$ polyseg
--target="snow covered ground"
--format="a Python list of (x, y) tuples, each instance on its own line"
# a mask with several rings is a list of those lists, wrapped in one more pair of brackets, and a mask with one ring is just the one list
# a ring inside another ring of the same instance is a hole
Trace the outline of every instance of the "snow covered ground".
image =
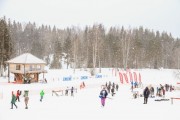
[[(0, 78), (0, 120), (13, 120), (11, 119), (26, 120), (40, 119), (47, 120), (118, 120), (122, 119), (129, 120), (135, 119), (136, 120), (161, 120), (165, 119), (180, 120), (180, 116), (178, 115), (180, 107), (180, 100), (174, 100), (174, 104), (171, 104), (171, 101), (155, 101), (155, 99), (162, 99), (157, 97), (148, 99), (148, 104), (143, 104), (143, 99), (142, 97), (135, 99), (133, 99), (129, 84), (125, 82), (121, 84), (119, 79), (119, 75), (110, 69), (102, 69), (101, 78), (91, 77), (88, 71), (77, 70), (74, 74), (72, 69), (68, 70), (48, 70), (48, 72), (45, 76), (49, 82), (46, 84), (41, 83), (25, 84), (19, 84), (7, 83), (7, 78)], [(171, 84), (178, 87), (176, 83), (180, 81), (175, 77), (175, 70), (168, 70), (164, 69), (160, 70), (148, 69), (141, 70), (131, 70), (141, 74), (141, 79), (144, 87), (150, 84), (154, 86), (158, 86), (160, 84)], [(119, 84), (119, 89), (113, 98), (110, 94), (107, 96), (113, 99), (106, 98), (106, 104), (104, 108), (101, 107), (99, 95), (101, 89), (101, 85), (107, 82), (111, 81)], [(16, 102), (18, 109), (10, 109), (11, 105), (10, 103), (11, 99), (11, 91), (15, 92), (18, 90), (29, 90), (29, 109), (25, 109), (24, 99), (21, 94), (20, 102)], [(74, 97), (68, 96), (60, 96), (52, 95), (52, 90), (63, 90), (67, 87), (71, 88), (69, 87), (73, 86), (78, 89), (77, 94), (75, 91)], [(180, 97), (180, 90), (175, 91), (166, 93), (166, 99), (170, 99), (170, 97)], [(44, 102), (40, 102), (40, 96), (39, 94), (42, 89), (46, 92), (43, 101)], [(86, 88), (80, 90), (79, 87), (83, 80), (86, 84)], [(70, 77), (73, 79), (70, 81), (63, 81), (63, 77)], [(82, 80), (81, 79), (82, 76), (88, 76), (88, 79)], [(39, 77), (42, 79), (42, 76)], [(13, 80), (13, 77), (10, 78)]]

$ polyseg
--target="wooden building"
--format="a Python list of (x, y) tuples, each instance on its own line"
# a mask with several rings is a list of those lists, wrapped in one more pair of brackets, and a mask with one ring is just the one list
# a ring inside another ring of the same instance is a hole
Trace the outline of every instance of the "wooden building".
[(44, 70), (44, 68), (46, 64), (43, 60), (40, 59), (29, 53), (24, 53), (26, 54), (23, 54), (12, 59), (5, 62), (8, 64), (8, 82), (10, 82), (10, 73), (13, 73), (14, 75), (14, 81), (17, 83), (38, 82), (39, 80), (39, 74), (42, 73), (43, 73), (43, 77), (44, 77), (44, 73), (45, 73), (48, 71)]

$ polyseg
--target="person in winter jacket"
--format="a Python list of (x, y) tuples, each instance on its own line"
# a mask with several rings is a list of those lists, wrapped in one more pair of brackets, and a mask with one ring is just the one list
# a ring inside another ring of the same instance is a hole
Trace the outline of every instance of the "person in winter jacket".
[(107, 90), (105, 88), (105, 86), (100, 92), (101, 104), (103, 108), (105, 105), (105, 101), (108, 94)]
[(144, 98), (144, 104), (147, 104), (148, 99), (150, 92), (149, 88), (147, 87), (146, 87), (143, 92)]
[(150, 90), (150, 96), (153, 97), (154, 95), (154, 87), (151, 87)]
[(131, 83), (131, 92), (133, 92), (134, 86), (133, 80)]
[(24, 94), (24, 99), (25, 105), (25, 109), (28, 109), (28, 103), (29, 99), (28, 94), (29, 91), (25, 91)]
[(18, 90), (17, 89), (16, 100), (18, 100), (18, 102), (20, 102), (20, 98), (19, 98), (21, 94), (22, 93)]
[(13, 109), (13, 104), (17, 109), (17, 105), (15, 104), (16, 100), (16, 97), (12, 91), (12, 94), (11, 105), (11, 109)]
[(71, 90), (71, 96), (75, 97), (74, 96), (74, 87), (72, 87)]
[(85, 84), (86, 83), (82, 82), (83, 88), (85, 88)]
[(120, 85), (116, 84), (116, 91), (118, 91), (119, 86)]
[(65, 91), (65, 96), (68, 96), (68, 86)]
[(43, 97), (45, 93), (44, 93), (43, 89), (40, 93), (40, 101), (42, 102)]
[(113, 87), (112, 86), (111, 91), (112, 96), (114, 96), (115, 92), (115, 88)]
[(115, 83), (113, 81), (112, 87), (115, 88)]
[(165, 92), (166, 92), (164, 88), (162, 90), (163, 95), (163, 99), (165, 96)]

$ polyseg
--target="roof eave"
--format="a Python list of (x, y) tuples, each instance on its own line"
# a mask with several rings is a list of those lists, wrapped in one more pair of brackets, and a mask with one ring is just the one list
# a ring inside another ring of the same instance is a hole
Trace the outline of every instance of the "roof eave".
[(46, 63), (20, 63), (8, 62), (4, 62), (7, 64), (42, 64), (46, 65)]

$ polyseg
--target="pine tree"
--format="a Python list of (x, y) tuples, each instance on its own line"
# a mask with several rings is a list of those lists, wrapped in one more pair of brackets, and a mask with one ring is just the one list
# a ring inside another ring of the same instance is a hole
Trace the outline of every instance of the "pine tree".
[(51, 64), (50, 68), (55, 69), (59, 69), (63, 66), (61, 65), (62, 51), (62, 47), (60, 42), (59, 41), (55, 41), (54, 47), (55, 51), (53, 56), (53, 60)]
[(6, 60), (7, 62), (8, 58), (9, 60), (12, 53), (12, 51), (13, 47), (12, 49), (12, 44), (9, 31), (6, 21), (4, 19), (0, 19), (0, 76), (4, 75), (3, 74), (3, 72), (6, 66), (5, 63)]
[[(161, 67), (166, 68), (179, 68), (180, 65), (179, 48), (177, 44), (179, 40), (172, 37), (172, 35), (165, 32), (161, 33), (158, 31), (154, 31), (147, 28), (145, 30), (143, 27), (135, 28), (131, 29), (131, 28), (126, 29), (123, 27), (111, 27), (110, 29), (106, 29), (100, 24), (96, 24), (92, 26), (88, 26), (82, 30), (78, 27), (74, 27), (65, 29), (59, 29), (54, 26), (52, 30), (49, 25), (42, 25), (38, 28), (35, 23), (30, 22), (22, 25), (21, 23), (13, 21), (13, 24), (9, 19), (7, 24), (3, 18), (0, 25), (0, 60), (2, 61), (0, 64), (2, 69), (5, 59), (7, 59), (4, 54), (7, 53), (7, 50), (11, 51), (10, 47), (15, 49), (11, 53), (11, 58), (21, 54), (25, 52), (30, 52), (35, 55), (41, 58), (45, 58), (50, 65), (50, 56), (54, 55), (55, 62), (53, 61), (54, 67), (59, 68), (61, 58), (63, 54), (67, 63), (67, 67), (74, 65), (74, 69), (83, 67), (88, 68), (94, 69), (98, 67), (117, 67), (124, 68), (128, 67), (133, 68), (142, 68), (144, 67), (157, 68)], [(62, 47), (61, 50), (57, 50), (56, 45)], [(4, 39), (9, 39), (13, 42), (8, 42)], [(10, 35), (4, 35), (8, 33)], [(58, 45), (59, 42), (62, 45)], [(61, 51), (59, 54), (57, 51)], [(6, 51), (3, 49), (7, 49)]]
[(63, 50), (66, 54), (65, 58), (66, 60), (67, 66), (67, 70), (69, 66), (73, 57), (72, 56), (72, 43), (71, 36), (71, 32), (72, 31), (68, 30), (68, 34), (66, 39), (65, 40), (64, 47), (63, 45)]

